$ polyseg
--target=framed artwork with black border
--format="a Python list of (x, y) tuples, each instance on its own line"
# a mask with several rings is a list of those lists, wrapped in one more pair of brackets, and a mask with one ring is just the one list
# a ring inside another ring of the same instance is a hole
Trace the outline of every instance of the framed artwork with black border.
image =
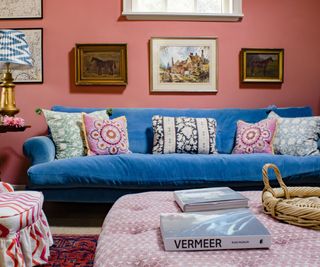
[(29, 46), (30, 51), (32, 60), (32, 67), (26, 67), (22, 65), (15, 67), (11, 68), (13, 79), (14, 77), (14, 83), (43, 83), (44, 76), (43, 71), (43, 28), (16, 28), (14, 29), (20, 31), (25, 34), (25, 38)]
[(0, 20), (4, 19), (8, 20), (23, 19), (42, 19), (43, 17), (43, 0), (27, 0), (19, 1), (5, 0), (1, 0), (0, 3)]

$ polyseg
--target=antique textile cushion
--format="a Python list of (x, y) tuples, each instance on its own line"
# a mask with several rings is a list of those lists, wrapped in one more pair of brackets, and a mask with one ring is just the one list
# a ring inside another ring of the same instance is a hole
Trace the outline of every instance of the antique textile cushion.
[[(82, 125), (81, 113), (76, 113), (58, 112), (42, 109), (43, 112), (50, 130), (52, 138), (55, 144), (56, 148), (56, 158), (60, 159), (84, 156), (86, 150), (83, 135), (82, 129), (81, 125)], [(102, 110), (91, 113), (91, 115), (100, 118), (109, 118), (105, 110)]]
[(286, 118), (281, 117), (272, 111), (268, 116), (268, 118), (276, 118), (278, 121), (278, 127), (277, 131), (275, 135), (273, 146), (276, 154), (283, 154), (295, 156), (318, 155), (320, 154), (318, 147), (318, 143), (320, 134), (320, 117), (308, 117)]
[(277, 119), (266, 119), (253, 124), (238, 120), (237, 125), (236, 144), (233, 151), (233, 154), (258, 153), (266, 153), (273, 154), (273, 150), (272, 143), (277, 124)]
[(112, 120), (106, 119), (101, 119), (91, 116), (87, 115), (83, 113), (83, 124), (85, 135), (86, 144), (88, 148), (88, 155), (108, 155), (125, 154), (130, 153), (129, 149), (129, 145), (127, 129), (127, 122), (124, 116)]
[(216, 128), (217, 124), (215, 119), (209, 118), (174, 117), (157, 116), (153, 116), (152, 121), (154, 135), (153, 154), (183, 153), (198, 154), (217, 154), (216, 143)]

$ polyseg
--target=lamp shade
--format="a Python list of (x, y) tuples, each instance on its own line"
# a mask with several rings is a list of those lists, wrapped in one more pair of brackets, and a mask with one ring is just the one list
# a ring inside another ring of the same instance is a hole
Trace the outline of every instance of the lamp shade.
[(0, 29), (0, 66), (5, 63), (32, 66), (32, 60), (31, 55), (28, 44), (25, 39), (25, 34), (19, 31), (10, 29)]

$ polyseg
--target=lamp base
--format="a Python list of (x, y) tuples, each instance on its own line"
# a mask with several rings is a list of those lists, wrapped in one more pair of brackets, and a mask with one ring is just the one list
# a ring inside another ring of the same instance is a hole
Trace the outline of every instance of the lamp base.
[(12, 73), (8, 70), (10, 69), (8, 67), (6, 74), (5, 72), (2, 81), (3, 81), (1, 85), (0, 85), (2, 88), (0, 102), (0, 114), (3, 115), (13, 116), (18, 113), (19, 113), (19, 109), (16, 108), (15, 99), (14, 89), (15, 85), (13, 83)]

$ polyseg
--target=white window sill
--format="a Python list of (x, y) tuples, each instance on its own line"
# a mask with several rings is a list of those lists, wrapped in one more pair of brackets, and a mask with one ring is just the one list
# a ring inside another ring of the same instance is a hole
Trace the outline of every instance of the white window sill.
[(122, 15), (126, 17), (129, 20), (183, 20), (206, 21), (238, 21), (242, 19), (243, 15), (244, 14), (215, 14), (209, 13), (205, 14), (193, 13), (162, 13), (140, 12), (123, 12)]

